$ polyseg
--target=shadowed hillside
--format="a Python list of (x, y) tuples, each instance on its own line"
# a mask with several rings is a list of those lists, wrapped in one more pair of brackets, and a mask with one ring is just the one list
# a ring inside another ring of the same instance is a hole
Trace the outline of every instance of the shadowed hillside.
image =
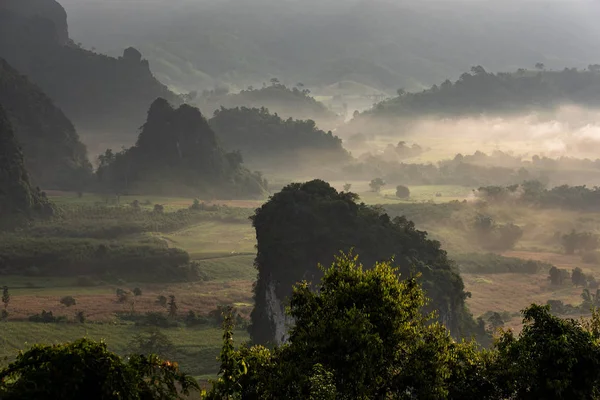
[(2, 107), (0, 105), (0, 228), (12, 227), (23, 220), (34, 216), (49, 215), (53, 213), (51, 204), (42, 193), (30, 186), (29, 178), (23, 162), (23, 155), (19, 147), (7, 117)]
[(53, 0), (4, 0), (0, 5), (0, 55), (18, 70), (26, 75), (44, 91), (66, 114), (83, 135), (91, 132), (112, 133), (132, 133), (143, 123), (145, 110), (156, 97), (163, 97), (174, 103), (178, 102), (177, 97), (153, 77), (148, 64), (137, 50), (130, 48), (123, 52), (123, 57), (113, 58), (84, 49), (67, 38), (68, 31), (65, 10)]
[(79, 137), (71, 122), (40, 89), (30, 82), (26, 77), (21, 75), (5, 61), (0, 58), (0, 103), (3, 104), (16, 136), (23, 149), (26, 167), (30, 174), (33, 182), (44, 189), (63, 189), (80, 190), (91, 175), (91, 166), (87, 158), (85, 146), (80, 142)]

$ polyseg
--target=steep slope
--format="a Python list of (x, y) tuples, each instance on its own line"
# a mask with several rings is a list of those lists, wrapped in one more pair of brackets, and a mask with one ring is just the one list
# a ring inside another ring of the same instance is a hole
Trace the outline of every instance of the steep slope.
[(350, 160), (350, 156), (342, 146), (342, 141), (330, 132), (325, 132), (317, 128), (314, 122), (310, 120), (285, 120), (263, 108), (262, 109), (242, 107), (238, 108), (217, 110), (209, 122), (226, 149), (240, 151), (246, 163), (260, 170), (266, 170), (271, 169), (296, 174), (306, 173), (317, 164), (319, 169), (329, 165), (333, 165)]
[(68, 31), (64, 9), (53, 0), (3, 0), (0, 4), (0, 55), (18, 70), (26, 75), (44, 91), (66, 114), (73, 122), (80, 133), (87, 135), (91, 132), (108, 133), (132, 133), (143, 123), (145, 111), (152, 101), (161, 96), (176, 103), (178, 98), (153, 77), (148, 64), (135, 49), (127, 49), (120, 58), (113, 58), (83, 49), (64, 36)]
[(185, 90), (202, 89), (221, 83), (242, 87), (263, 83), (276, 76), (287, 84), (302, 82), (313, 87), (351, 80), (393, 93), (399, 88), (417, 90), (458, 74), (473, 65), (480, 64), (493, 71), (510, 69), (542, 62), (551, 68), (581, 66), (597, 62), (600, 51), (600, 32), (596, 20), (600, 7), (595, 0), (549, 0), (544, 2), (527, 0), (262, 0), (249, 1), (239, 0), (168, 1), (144, 0), (140, 8), (140, 0), (99, 1), (88, 0), (62, 0), (71, 17), (71, 31), (78, 39), (105, 51), (118, 51), (124, 40), (140, 49), (151, 62), (160, 79)]
[(24, 165), (23, 157), (4, 109), (0, 105), (0, 228), (12, 227), (23, 220), (32, 217), (52, 214), (52, 206), (42, 193), (30, 186), (29, 178)]
[(47, 189), (72, 189), (79, 190), (85, 182), (91, 175), (91, 166), (87, 158), (86, 150), (72, 124), (69, 120), (40, 89), (15, 70), (4, 60), (0, 58), (0, 104), (3, 104), (16, 136), (23, 149), (25, 160), (25, 165), (30, 174), (34, 184)]
[(99, 178), (106, 188), (119, 193), (177, 194), (184, 196), (250, 197), (263, 195), (267, 184), (258, 173), (252, 173), (242, 165), (242, 159), (239, 153), (227, 153), (219, 146), (216, 136), (198, 109), (185, 104), (175, 110), (165, 99), (159, 98), (151, 105), (146, 122), (142, 128), (135, 146), (116, 154), (109, 150), (100, 158), (101, 164), (97, 173)]

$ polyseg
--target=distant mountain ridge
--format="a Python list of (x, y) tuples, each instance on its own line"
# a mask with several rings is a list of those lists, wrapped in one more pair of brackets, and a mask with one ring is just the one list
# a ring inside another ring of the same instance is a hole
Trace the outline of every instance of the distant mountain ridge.
[(136, 0), (107, 1), (61, 0), (71, 15), (71, 33), (88, 45), (117, 55), (125, 42), (140, 49), (151, 62), (159, 80), (185, 91), (212, 88), (220, 84), (240, 89), (250, 85), (257, 86), (275, 76), (288, 86), (300, 82), (314, 88), (346, 80), (353, 81), (392, 93), (399, 88), (414, 91), (455, 76), (473, 65), (482, 65), (490, 71), (510, 70), (543, 62), (550, 68), (567, 66), (581, 67), (600, 61), (600, 30), (596, 20), (600, 12), (600, 4), (595, 0), (546, 1), (510, 0), (268, 0), (190, 0), (168, 1)]
[(40, 87), (65, 113), (73, 122), (80, 133), (99, 132), (103, 134), (131, 134), (143, 123), (147, 108), (157, 97), (162, 97), (177, 105), (181, 101), (152, 75), (148, 64), (136, 49), (129, 49), (119, 58), (108, 57), (82, 48), (69, 39), (66, 12), (55, 0), (3, 0), (0, 4), (0, 55)]

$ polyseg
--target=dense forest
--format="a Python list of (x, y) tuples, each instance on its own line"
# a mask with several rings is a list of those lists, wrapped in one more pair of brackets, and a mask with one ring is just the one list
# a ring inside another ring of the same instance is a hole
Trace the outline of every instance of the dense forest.
[(53, 207), (42, 192), (31, 186), (21, 150), (4, 109), (0, 105), (0, 228), (13, 228), (33, 217), (45, 217), (53, 214)]
[(220, 107), (231, 108), (236, 107), (259, 108), (264, 107), (286, 119), (289, 117), (302, 120), (311, 119), (317, 121), (319, 126), (323, 128), (335, 126), (340, 122), (340, 118), (323, 104), (310, 96), (310, 92), (301, 82), (291, 89), (280, 83), (278, 79), (273, 78), (270, 84), (260, 88), (249, 87), (237, 93), (229, 93), (227, 89), (218, 89), (204, 91), (197, 102), (201, 109), (210, 110), (216, 110)]
[(575, 104), (594, 107), (600, 104), (598, 93), (600, 86), (600, 64), (589, 65), (587, 69), (567, 68), (561, 71), (547, 71), (543, 64), (537, 64), (538, 69), (533, 71), (521, 69), (511, 73), (489, 73), (481, 66), (472, 67), (470, 72), (463, 73), (457, 81), (453, 82), (447, 80), (424, 91), (411, 93), (399, 89), (397, 97), (379, 103), (371, 110), (365, 113), (366, 116), (387, 117), (404, 117), (414, 115), (477, 115), (483, 113), (520, 113), (540, 109), (551, 109), (564, 104)]
[(0, 104), (3, 104), (25, 157), (25, 165), (35, 185), (48, 189), (82, 190), (87, 180), (91, 178), (92, 168), (87, 157), (86, 148), (81, 142), (78, 135), (70, 121), (54, 103), (37, 87), (11, 67), (6, 61), (0, 59)]
[(290, 118), (285, 120), (276, 114), (271, 114), (267, 108), (250, 108), (242, 107), (230, 109), (221, 108), (215, 112), (209, 123), (226, 149), (240, 151), (246, 163), (260, 169), (266, 168), (299, 172), (316, 164), (320, 166), (327, 165), (336, 165), (349, 161), (351, 157), (342, 146), (342, 141), (330, 131), (326, 132), (319, 129), (312, 120), (294, 120)]
[(5, 59), (20, 72), (26, 75), (46, 93), (65, 113), (72, 121), (80, 133), (94, 132), (99, 135), (117, 132), (123, 136), (134, 132), (144, 119), (144, 112), (153, 100), (160, 96), (176, 104), (179, 98), (153, 77), (148, 64), (137, 50), (130, 48), (122, 53), (122, 57), (114, 58), (83, 49), (68, 38), (67, 17), (63, 7), (53, 0), (5, 0), (0, 3), (0, 57)]
[(119, 194), (136, 193), (157, 193), (196, 196), (201, 195), (225, 198), (248, 196), (262, 196), (266, 188), (266, 182), (259, 173), (253, 173), (244, 167), (242, 157), (239, 152), (226, 153), (220, 146), (217, 137), (198, 109), (185, 104), (175, 109), (165, 99), (159, 98), (152, 103), (145, 123), (134, 146), (117, 153), (108, 150), (99, 157), (99, 167), (96, 173), (99, 179), (100, 185), (110, 192)]

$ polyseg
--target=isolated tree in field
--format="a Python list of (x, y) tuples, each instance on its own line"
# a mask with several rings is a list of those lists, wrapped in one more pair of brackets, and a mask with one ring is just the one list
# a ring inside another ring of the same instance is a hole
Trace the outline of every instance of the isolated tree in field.
[(343, 189), (344, 192), (349, 192), (351, 189), (352, 185), (353, 184), (348, 183), (344, 184)]
[(569, 279), (570, 275), (568, 271), (564, 269), (560, 269), (554, 266), (549, 270), (549, 275), (548, 279), (549, 279), (552, 285), (556, 285), (557, 286), (563, 285), (566, 280)]
[(373, 192), (380, 192), (381, 188), (386, 185), (386, 183), (383, 179), (379, 178), (376, 178), (372, 180), (371, 181), (369, 184), (370, 187)]
[(86, 317), (84, 311), (79, 311), (78, 313), (77, 311), (76, 318), (75, 316), (76, 321), (82, 324), (85, 323), (86, 319)]
[(130, 293), (125, 290), (121, 288), (117, 288), (116, 291), (117, 301), (120, 303), (124, 303), (128, 301)]
[(576, 267), (576, 268), (572, 270), (571, 278), (572, 282), (576, 287), (579, 286), (585, 286), (587, 281), (586, 275), (583, 272), (580, 267)]
[(29, 350), (19, 354), (16, 360), (0, 371), (0, 397), (4, 400), (37, 399), (51, 399), (74, 400), (84, 399), (99, 400), (119, 399), (126, 400), (157, 399), (170, 400), (183, 399), (199, 387), (194, 379), (179, 371), (177, 364), (161, 360), (157, 355), (133, 355), (124, 359), (109, 351), (106, 344), (83, 339), (74, 342), (50, 346), (36, 345)]
[(133, 289), (133, 292), (134, 296), (139, 297), (137, 296), (142, 296), (142, 290), (138, 287), (137, 287)]
[(405, 199), (410, 197), (410, 192), (409, 188), (403, 185), (398, 185), (396, 188), (396, 196), (399, 198)]
[(176, 302), (175, 296), (174, 295), (170, 295), (169, 298), (168, 309), (168, 313), (170, 317), (176, 317), (178, 308)]
[(154, 213), (159, 214), (165, 213), (164, 212), (164, 206), (160, 204), (155, 204), (153, 209)]
[(66, 306), (66, 307), (70, 307), (77, 304), (76, 299), (71, 296), (66, 296), (62, 298), (61, 297), (60, 303)]
[(538, 70), (542, 71), (545, 70), (545, 64), (540, 62), (539, 62), (535, 64), (535, 68)]
[(489, 326), (491, 327), (492, 331), (495, 331), (501, 327), (504, 326), (504, 321), (502, 317), (499, 313), (496, 312), (495, 311), (489, 319)]
[(7, 310), (7, 308), (10, 302), (10, 298), (9, 290), (7, 286), (4, 286), (3, 289), (2, 298), (2, 302), (4, 306), (4, 310)]
[(161, 295), (157, 297), (156, 304), (157, 304), (161, 306), (166, 308), (167, 306), (168, 301), (166, 297), (162, 295)]

